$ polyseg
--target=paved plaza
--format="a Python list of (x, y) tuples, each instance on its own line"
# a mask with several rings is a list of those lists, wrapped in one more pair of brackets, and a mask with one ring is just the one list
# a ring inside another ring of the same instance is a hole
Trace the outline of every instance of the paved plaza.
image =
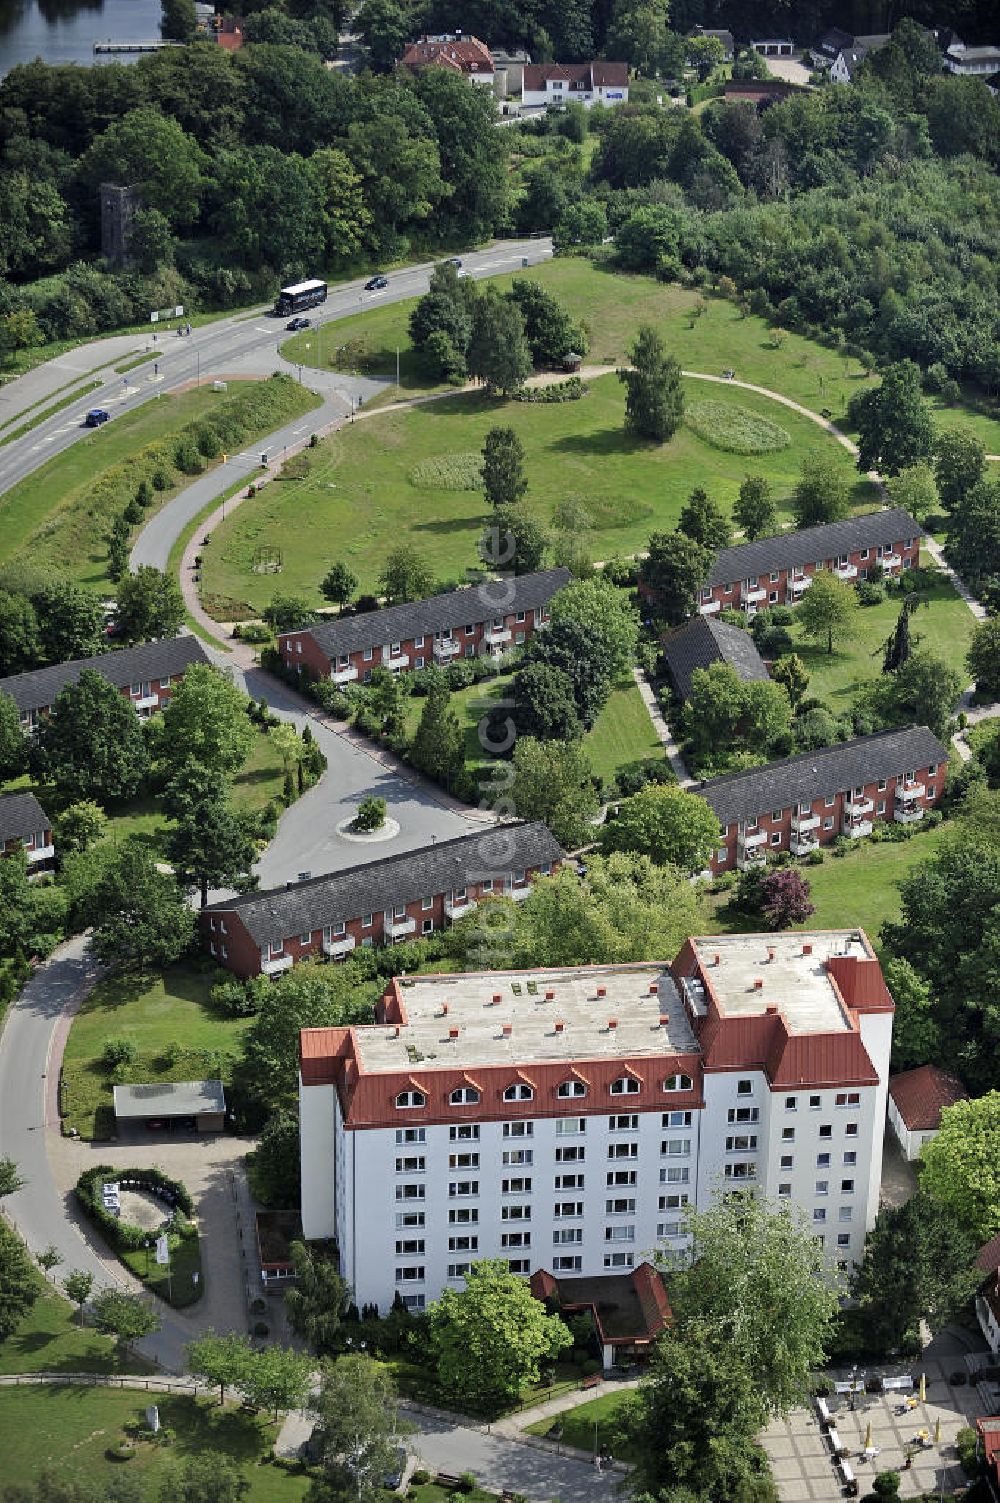
[[(986, 1411), (975, 1384), (954, 1385), (949, 1378), (959, 1370), (968, 1376), (968, 1364), (960, 1358), (940, 1360), (926, 1359), (915, 1367), (869, 1368), (867, 1372), (926, 1374), (926, 1400), (922, 1403), (916, 1390), (909, 1396), (918, 1400), (913, 1407), (904, 1409), (906, 1394), (859, 1394), (852, 1412), (849, 1398), (831, 1394), (827, 1401), (833, 1421), (863, 1496), (879, 1470), (898, 1470), (901, 1474), (900, 1498), (914, 1498), (943, 1489), (945, 1498), (967, 1481), (958, 1462), (955, 1445), (956, 1433)], [(833, 1503), (844, 1496), (844, 1487), (832, 1458), (831, 1447), (814, 1408), (794, 1410), (786, 1419), (772, 1423), (763, 1440), (784, 1503)], [(862, 1455), (869, 1422), (871, 1426), (871, 1444), (880, 1454), (866, 1463)], [(926, 1431), (932, 1445), (917, 1450), (919, 1432)], [(913, 1452), (912, 1466), (904, 1470), (907, 1451)], [(836, 1373), (837, 1380), (850, 1378), (849, 1372)], [(934, 1440), (940, 1422), (940, 1443)]]

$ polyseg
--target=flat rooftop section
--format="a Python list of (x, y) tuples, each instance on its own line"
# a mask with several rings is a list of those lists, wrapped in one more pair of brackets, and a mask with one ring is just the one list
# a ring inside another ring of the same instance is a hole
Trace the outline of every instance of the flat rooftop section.
[[(421, 1068), (611, 1059), (698, 1051), (698, 1045), (667, 966), (653, 964), (645, 966), (474, 973), (408, 979), (399, 986), (408, 1021), (395, 1038), (392, 1025), (365, 1026), (355, 1030), (362, 1069), (371, 1073)], [(606, 996), (597, 997), (598, 987), (606, 988)], [(458, 1029), (458, 1038), (449, 1038), (450, 1029)]]
[(221, 1080), (170, 1082), (113, 1086), (115, 1116), (122, 1120), (156, 1117), (192, 1116), (224, 1113), (226, 1109), (223, 1084)]
[[(792, 1033), (850, 1032), (851, 1028), (825, 964), (830, 958), (847, 956), (866, 961), (872, 956), (860, 931), (845, 930), (764, 935), (731, 935), (692, 939), (691, 943), (725, 1016), (759, 1016), (770, 1006), (778, 1006)], [(763, 983), (759, 990), (754, 986), (758, 978)]]

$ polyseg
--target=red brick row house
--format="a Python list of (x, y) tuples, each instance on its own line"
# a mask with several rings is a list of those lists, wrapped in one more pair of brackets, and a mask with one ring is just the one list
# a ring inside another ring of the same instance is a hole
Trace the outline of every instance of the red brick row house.
[(51, 869), (55, 853), (51, 821), (33, 793), (27, 792), (15, 792), (0, 797), (0, 856), (7, 857), (23, 849), (26, 855), (29, 873), (33, 875)]
[(548, 623), (550, 598), (570, 581), (569, 569), (557, 568), (477, 584), (424, 599), (350, 617), (338, 618), (279, 636), (278, 649), (287, 668), (306, 673), (311, 679), (329, 679), (338, 684), (368, 681), (377, 666), (393, 671), (416, 670), (435, 664), (446, 666), (459, 657), (497, 656), (527, 643), (534, 631)]
[(948, 768), (948, 752), (927, 727), (914, 726), (899, 730), (888, 730), (703, 782), (696, 790), (718, 814), (721, 836), (710, 866), (713, 873), (762, 865), (769, 851), (802, 856), (843, 836), (854, 838), (870, 835), (875, 821), (893, 819), (903, 824), (919, 823), (927, 809), (935, 807), (943, 796)]
[(526, 897), (536, 876), (549, 874), (564, 857), (557, 841), (542, 823), (513, 823), (486, 828), (454, 839), (279, 888), (253, 892), (214, 903), (200, 913), (204, 948), (222, 965), (242, 977), (280, 974), (304, 958), (343, 959), (357, 947), (385, 945), (434, 933), (475, 908), (480, 898), (498, 894), (516, 899)]
[(84, 670), (96, 671), (133, 703), (140, 717), (145, 718), (164, 708), (173, 690), (192, 664), (210, 662), (196, 636), (186, 634), (173, 638), (166, 638), (83, 659), (74, 660), (0, 679), (0, 692), (13, 698), (19, 710), (22, 727), (28, 733), (35, 732), (41, 717), (47, 716), (59, 692), (69, 684), (75, 684)]
[(919, 566), (920, 526), (909, 514), (898, 508), (889, 508), (833, 523), (791, 531), (721, 549), (699, 594), (699, 611), (706, 616), (724, 610), (742, 610), (751, 618), (759, 609), (796, 604), (811, 584), (814, 573), (825, 568), (844, 581), (855, 583), (879, 571), (893, 577)]

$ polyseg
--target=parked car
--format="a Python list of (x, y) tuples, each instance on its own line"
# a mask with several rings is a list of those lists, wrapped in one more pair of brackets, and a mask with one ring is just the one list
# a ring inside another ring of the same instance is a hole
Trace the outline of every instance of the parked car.
[(450, 264), (458, 269), (462, 268), (463, 263), (461, 257), (452, 257), (447, 259), (446, 264)]
[(111, 415), (106, 409), (96, 408), (90, 410), (87, 414), (84, 421), (84, 426), (91, 428), (95, 428), (100, 426), (110, 420)]
[(309, 328), (311, 325), (311, 320), (307, 317), (300, 317), (292, 318), (286, 325), (286, 331), (291, 332), (295, 332)]
[(407, 1451), (401, 1446), (397, 1448), (395, 1465), (383, 1477), (383, 1485), (387, 1490), (395, 1491), (399, 1488), (407, 1465)]
[(372, 277), (365, 285), (365, 290), (372, 291), (385, 289), (389, 285), (388, 278), (380, 274)]

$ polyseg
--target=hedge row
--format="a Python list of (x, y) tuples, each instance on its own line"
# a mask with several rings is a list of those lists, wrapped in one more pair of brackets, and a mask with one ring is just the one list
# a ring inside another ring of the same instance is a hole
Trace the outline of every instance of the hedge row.
[(142, 1248), (151, 1235), (149, 1231), (122, 1220), (106, 1210), (102, 1202), (101, 1187), (105, 1182), (116, 1182), (129, 1188), (146, 1189), (162, 1198), (171, 1197), (175, 1208), (190, 1218), (194, 1209), (193, 1201), (185, 1186), (153, 1167), (119, 1170), (107, 1165), (99, 1165), (82, 1173), (76, 1185), (75, 1195), (85, 1213), (100, 1229), (111, 1246), (120, 1251), (134, 1251)]

